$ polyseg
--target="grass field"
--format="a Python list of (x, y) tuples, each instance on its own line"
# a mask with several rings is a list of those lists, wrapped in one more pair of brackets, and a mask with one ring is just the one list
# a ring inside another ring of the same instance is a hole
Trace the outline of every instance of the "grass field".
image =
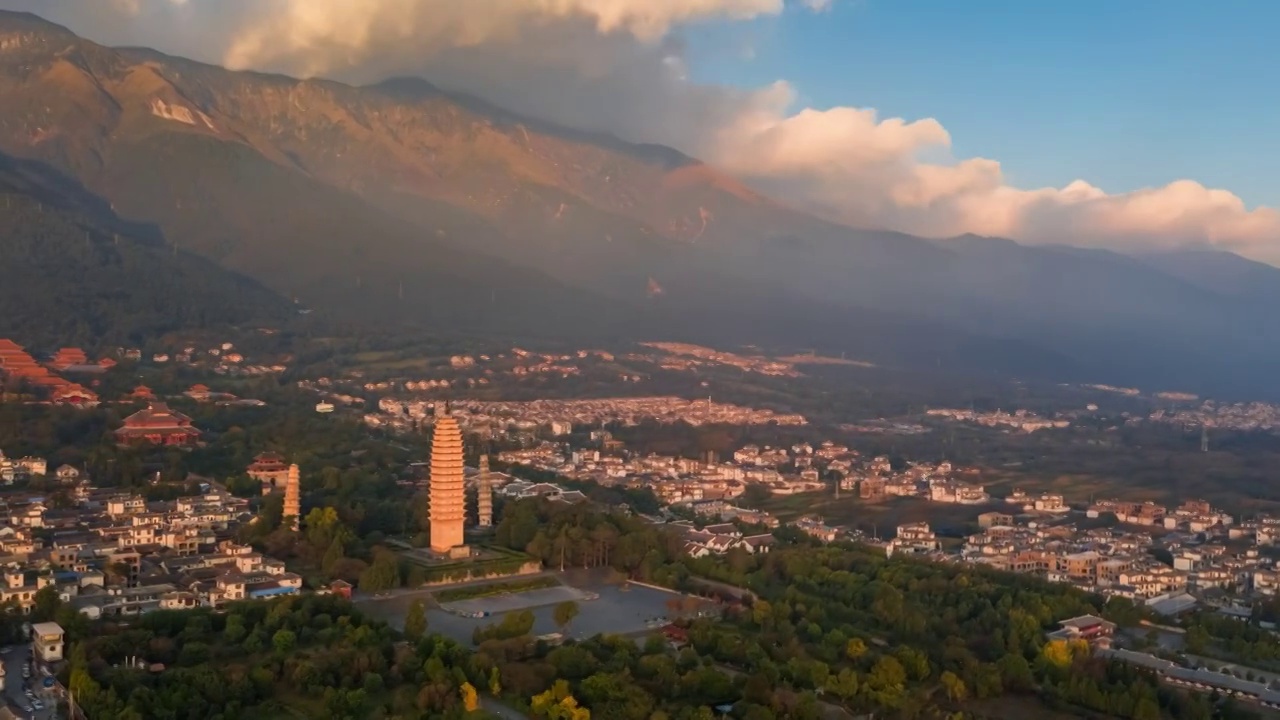
[(370, 351), (356, 354), (352, 358), (355, 364), (363, 369), (371, 371), (398, 371), (415, 370), (426, 371), (433, 365), (429, 357), (416, 357), (398, 358), (399, 352), (388, 352)]

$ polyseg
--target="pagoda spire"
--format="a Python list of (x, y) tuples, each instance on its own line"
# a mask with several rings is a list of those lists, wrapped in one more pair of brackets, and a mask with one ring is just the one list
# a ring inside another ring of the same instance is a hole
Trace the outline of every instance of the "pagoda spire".
[(298, 464), (291, 464), (287, 476), (283, 509), (283, 519), (288, 529), (295, 532), (299, 531), (300, 517), (300, 470)]

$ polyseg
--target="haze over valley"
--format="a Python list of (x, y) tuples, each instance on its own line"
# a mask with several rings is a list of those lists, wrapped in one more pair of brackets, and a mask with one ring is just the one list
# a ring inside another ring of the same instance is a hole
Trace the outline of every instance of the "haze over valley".
[(1280, 344), (1280, 326), (1267, 301), (1280, 292), (1280, 270), (1220, 250), (1119, 252), (965, 236), (934, 241), (890, 231), (860, 229), (804, 212), (709, 164), (662, 146), (633, 144), (508, 112), (467, 95), (444, 91), (417, 77), (359, 85), (226, 70), (145, 49), (103, 47), (30, 14), (0, 14), (0, 151), (57, 179), (46, 192), (80, 193), (132, 223), (153, 226), (161, 242), (255, 281), (285, 298), (342, 321), (449, 331), (520, 333), (528, 336), (663, 339), (817, 347), (886, 363), (1050, 379), (1177, 387), (1246, 396), (1270, 393), (1269, 370)]

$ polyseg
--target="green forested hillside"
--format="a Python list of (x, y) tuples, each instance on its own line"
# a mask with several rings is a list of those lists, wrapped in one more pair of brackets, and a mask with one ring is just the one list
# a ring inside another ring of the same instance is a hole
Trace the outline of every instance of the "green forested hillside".
[(90, 347), (103, 343), (139, 344), (148, 336), (180, 328), (196, 328), (255, 323), (278, 326), (296, 315), (288, 301), (251, 280), (191, 254), (175, 251), (155, 229), (120, 221), (104, 204), (59, 176), (37, 165), (0, 156), (0, 256), (4, 275), (0, 283), (0, 336), (9, 336), (27, 345), (74, 344)]

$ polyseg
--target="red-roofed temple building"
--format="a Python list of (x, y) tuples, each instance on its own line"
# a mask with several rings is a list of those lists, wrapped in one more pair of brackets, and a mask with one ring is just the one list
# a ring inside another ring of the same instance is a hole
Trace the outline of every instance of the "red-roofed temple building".
[(27, 353), (21, 346), (9, 339), (0, 339), (0, 370), (9, 376), (24, 377), (39, 373), (42, 369), (32, 356)]
[(51, 373), (48, 368), (41, 365), (17, 343), (7, 339), (0, 339), (0, 370), (7, 378), (20, 380), (33, 387), (45, 388), (55, 391), (72, 385), (68, 381)]
[(75, 366), (89, 365), (89, 360), (84, 351), (78, 348), (61, 348), (54, 356), (51, 361), (51, 364), (55, 370), (65, 370), (70, 367)]
[(51, 400), (55, 403), (77, 405), (97, 405), (100, 397), (94, 392), (78, 384), (69, 383), (58, 387), (51, 393)]
[(256, 456), (253, 463), (247, 468), (247, 474), (262, 483), (262, 493), (266, 495), (278, 489), (284, 488), (289, 472), (289, 466), (281, 455), (275, 452), (267, 451)]
[(125, 418), (123, 426), (115, 431), (117, 442), (123, 445), (135, 445), (147, 443), (156, 445), (177, 446), (193, 446), (198, 442), (201, 432), (193, 426), (191, 418), (179, 412), (172, 410), (164, 403), (153, 402), (148, 407)]

